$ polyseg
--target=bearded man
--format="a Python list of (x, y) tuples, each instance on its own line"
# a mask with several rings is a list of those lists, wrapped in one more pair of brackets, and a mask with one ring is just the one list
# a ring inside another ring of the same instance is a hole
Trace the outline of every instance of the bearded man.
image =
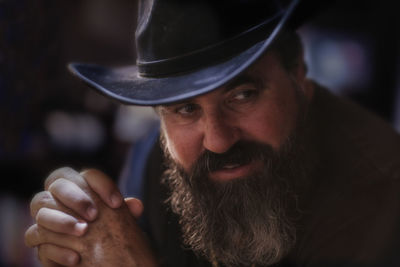
[(141, 1), (136, 37), (138, 48), (138, 66), (110, 69), (92, 65), (74, 64), (69, 67), (76, 75), (101, 92), (124, 103), (153, 106), (161, 120), (160, 141), (154, 145), (148, 156), (143, 192), (145, 209), (143, 217), (145, 235), (135, 222), (143, 213), (142, 201), (130, 198), (123, 200), (117, 188), (106, 175), (97, 170), (87, 170), (79, 173), (69, 168), (56, 169), (46, 180), (45, 190), (34, 197), (31, 204), (32, 215), (37, 221), (26, 231), (26, 244), (37, 249), (43, 266), (211, 266), (397, 266), (400, 262), (398, 253), (400, 232), (399, 186), (400, 170), (400, 138), (388, 125), (354, 104), (332, 95), (315, 83), (307, 79), (300, 40), (292, 28), (297, 16), (294, 10), (301, 10), (297, 1), (232, 1), (226, 2), (199, 1), (175, 2), (177, 1)]

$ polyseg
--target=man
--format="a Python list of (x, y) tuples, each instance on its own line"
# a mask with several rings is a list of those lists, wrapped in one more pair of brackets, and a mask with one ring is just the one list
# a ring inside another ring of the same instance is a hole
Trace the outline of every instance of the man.
[[(38, 248), (39, 257), (45, 266), (158, 266), (399, 266), (400, 260), (398, 253), (400, 232), (399, 219), (400, 138), (388, 125), (350, 102), (337, 98), (307, 79), (300, 41), (290, 28), (296, 15), (297, 1), (286, 3), (267, 1), (233, 1), (225, 2), (190, 1), (178, 4), (174, 1), (141, 2), (137, 32), (138, 66), (110, 70), (98, 66), (77, 64), (70, 66), (73, 72), (101, 92), (125, 103), (154, 106), (161, 119), (160, 145), (155, 145), (149, 157), (144, 188), (144, 214), (146, 237), (134, 220), (143, 214), (143, 205), (138, 199), (128, 199), (124, 202), (117, 188), (106, 175), (97, 170), (87, 170), (80, 173), (68, 168), (56, 170), (47, 178), (44, 191), (36, 195), (31, 204), (32, 215), (37, 222), (26, 231), (26, 244)], [(159, 166), (162, 148), (165, 170)]]

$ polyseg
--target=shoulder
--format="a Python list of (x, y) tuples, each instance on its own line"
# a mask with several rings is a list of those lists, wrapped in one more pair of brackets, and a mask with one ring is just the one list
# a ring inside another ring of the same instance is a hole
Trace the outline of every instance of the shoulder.
[(318, 144), (320, 160), (317, 175), (317, 183), (312, 192), (312, 202), (309, 209), (304, 212), (307, 217), (299, 245), (299, 255), (306, 262), (345, 263), (355, 266), (352, 264), (376, 263), (380, 266), (398, 266), (388, 264), (392, 260), (400, 265), (400, 258), (396, 252), (400, 247), (400, 166), (400, 137), (389, 124), (350, 101), (335, 96), (320, 88), (317, 92), (313, 106), (318, 132)]
[[(316, 114), (316, 118), (321, 136), (321, 146), (325, 149), (324, 153), (330, 153), (329, 160), (335, 160), (341, 158), (351, 163), (350, 170), (356, 170), (360, 167), (364, 168), (364, 173), (368, 175), (367, 169), (371, 169), (372, 174), (389, 179), (397, 180), (400, 179), (400, 135), (395, 131), (391, 125), (374, 114), (347, 99), (336, 96), (322, 88), (318, 88), (316, 92), (316, 98), (313, 105)], [(365, 176), (363, 181), (368, 181)], [(380, 182), (378, 181), (369, 181), (372, 182)]]

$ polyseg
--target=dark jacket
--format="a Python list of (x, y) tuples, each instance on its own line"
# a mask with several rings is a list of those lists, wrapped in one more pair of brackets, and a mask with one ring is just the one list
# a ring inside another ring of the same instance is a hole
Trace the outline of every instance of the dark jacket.
[[(313, 136), (315, 144), (318, 149), (318, 160), (317, 169), (309, 195), (309, 201), (304, 210), (303, 218), (298, 228), (298, 240), (291, 254), (276, 266), (400, 266), (400, 138), (390, 125), (351, 102), (335, 96), (323, 88), (317, 87), (310, 107), (310, 112), (315, 124)], [(168, 190), (159, 182), (164, 169), (161, 150), (157, 141), (147, 155), (147, 163), (143, 170), (144, 179), (140, 193), (144, 202), (145, 212), (141, 222), (143, 229), (147, 232), (155, 250), (165, 266), (211, 266), (203, 258), (195, 256), (190, 250), (183, 248), (177, 216), (172, 213), (165, 202)]]

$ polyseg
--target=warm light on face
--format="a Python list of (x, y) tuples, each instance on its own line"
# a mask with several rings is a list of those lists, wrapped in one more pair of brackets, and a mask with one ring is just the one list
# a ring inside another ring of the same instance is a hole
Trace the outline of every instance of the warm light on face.
[[(245, 73), (226, 86), (201, 96), (171, 105), (163, 106), (158, 108), (166, 141), (166, 145), (171, 155), (184, 169), (188, 170), (200, 155), (206, 150), (216, 153), (224, 153), (240, 140), (254, 141), (266, 144), (277, 150), (295, 128), (298, 105), (295, 92), (299, 88), (306, 88), (304, 75), (294, 75), (283, 68), (275, 54), (267, 53), (261, 60)], [(293, 76), (295, 78), (296, 86), (293, 81)]]

